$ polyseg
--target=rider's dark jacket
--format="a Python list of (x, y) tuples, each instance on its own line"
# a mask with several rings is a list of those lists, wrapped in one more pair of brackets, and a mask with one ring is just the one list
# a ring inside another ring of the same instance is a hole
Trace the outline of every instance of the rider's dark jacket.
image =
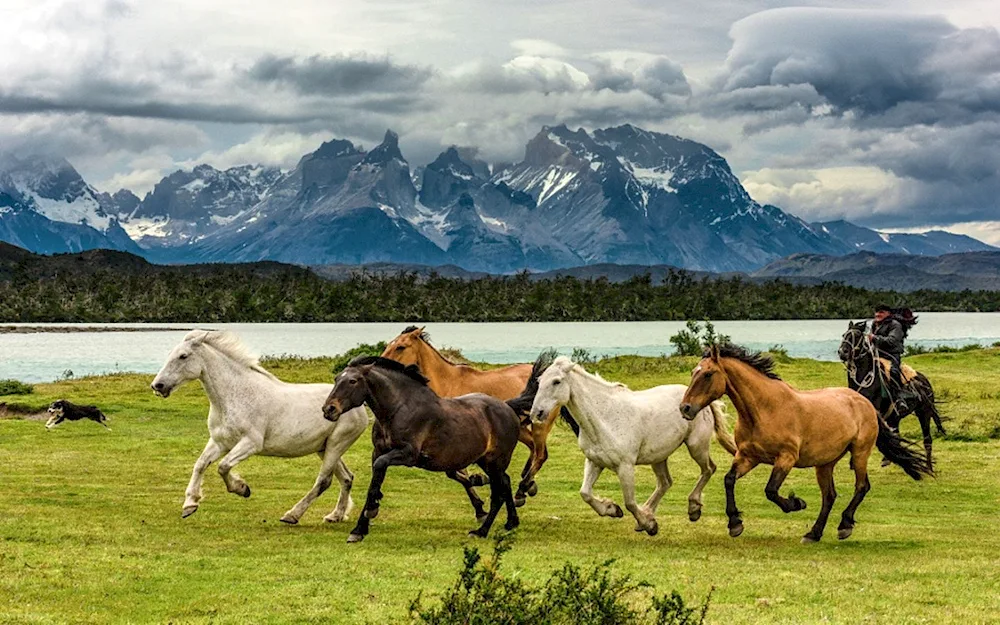
[(879, 323), (873, 323), (873, 341), (880, 354), (894, 360), (898, 361), (902, 356), (904, 352), (904, 332), (902, 324), (891, 316)]

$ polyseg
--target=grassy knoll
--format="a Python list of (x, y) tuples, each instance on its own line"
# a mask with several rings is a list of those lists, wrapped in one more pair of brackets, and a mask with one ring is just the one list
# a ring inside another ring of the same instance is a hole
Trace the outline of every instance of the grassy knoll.
[[(288, 460), (254, 457), (240, 467), (254, 494), (247, 501), (228, 494), (213, 470), (206, 476), (204, 501), (196, 515), (182, 521), (179, 510), (191, 468), (204, 443), (207, 401), (197, 382), (162, 400), (151, 395), (147, 375), (116, 375), (36, 385), (34, 394), (0, 397), (0, 401), (41, 406), (59, 397), (99, 405), (112, 418), (110, 432), (90, 422), (68, 423), (49, 433), (34, 419), (0, 419), (0, 623), (209, 622), (406, 623), (408, 602), (420, 591), (434, 595), (453, 582), (473, 519), (462, 490), (443, 476), (410, 469), (390, 469), (382, 509), (369, 538), (359, 546), (344, 544), (352, 524), (326, 525), (320, 520), (335, 504), (335, 493), (325, 494), (295, 528), (276, 521), (311, 485), (319, 464), (315, 458)], [(538, 582), (567, 560), (584, 566), (615, 557), (617, 571), (654, 583), (658, 593), (675, 589), (695, 601), (715, 586), (709, 623), (988, 623), (1000, 613), (1000, 536), (997, 531), (1000, 482), (1000, 350), (985, 350), (952, 354), (931, 354), (908, 359), (932, 380), (948, 403), (943, 406), (954, 440), (936, 441), (940, 478), (915, 484), (898, 470), (873, 468), (873, 490), (859, 511), (857, 529), (850, 540), (838, 543), (834, 529), (850, 492), (851, 478), (845, 461), (837, 472), (839, 498), (824, 542), (809, 547), (798, 544), (818, 512), (819, 496), (812, 471), (795, 471), (787, 483), (810, 504), (806, 511), (786, 516), (763, 497), (767, 468), (752, 472), (736, 489), (748, 529), (738, 540), (727, 536), (722, 479), (729, 456), (715, 444), (712, 455), (722, 469), (705, 490), (705, 515), (696, 525), (686, 521), (686, 497), (695, 480), (695, 465), (682, 450), (672, 460), (673, 487), (659, 507), (660, 534), (653, 538), (633, 532), (633, 521), (598, 518), (577, 496), (584, 461), (567, 427), (556, 429), (549, 462), (539, 477), (540, 493), (525, 506), (515, 548), (505, 557), (505, 572)], [(637, 388), (686, 380), (694, 360), (623, 357), (601, 361), (594, 369)], [(838, 364), (788, 359), (778, 372), (801, 388), (843, 384), (843, 370)], [(275, 360), (267, 366), (289, 381), (329, 381), (329, 360)], [(370, 444), (365, 435), (346, 457), (356, 475), (355, 502), (361, 502), (369, 476)], [(606, 473), (598, 483), (598, 491), (621, 500), (615, 478)], [(653, 489), (652, 472), (644, 467), (637, 475), (641, 499)], [(913, 418), (904, 422), (906, 434), (916, 434)]]

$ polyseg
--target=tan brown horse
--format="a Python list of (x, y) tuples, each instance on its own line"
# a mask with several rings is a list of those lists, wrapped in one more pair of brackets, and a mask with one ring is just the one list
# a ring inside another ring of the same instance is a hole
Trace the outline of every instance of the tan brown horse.
[[(449, 360), (431, 345), (428, 334), (423, 327), (409, 326), (388, 344), (381, 356), (408, 365), (416, 365), (429, 382), (429, 388), (442, 397), (456, 397), (471, 393), (483, 393), (504, 401), (519, 397), (532, 373), (532, 364), (518, 364), (490, 370), (480, 370), (465, 364), (458, 364)], [(530, 451), (515, 498), (519, 505), (523, 504), (526, 494), (533, 496), (538, 491), (533, 479), (548, 458), (546, 440), (560, 413), (557, 409), (543, 423), (533, 423), (524, 414), (518, 438)]]
[(681, 401), (681, 411), (687, 415), (695, 415), (705, 406), (727, 393), (739, 414), (734, 433), (737, 450), (731, 469), (725, 478), (729, 534), (738, 537), (745, 529), (733, 495), (736, 481), (759, 464), (772, 464), (773, 469), (765, 490), (766, 496), (786, 513), (805, 509), (807, 503), (790, 492), (787, 499), (779, 495), (779, 489), (792, 468), (814, 467), (822, 496), (822, 507), (816, 522), (803, 539), (805, 543), (820, 541), (836, 496), (833, 478), (835, 464), (847, 453), (851, 453), (851, 466), (855, 474), (854, 496), (844, 511), (838, 531), (839, 539), (849, 538), (855, 525), (854, 513), (870, 489), (867, 467), (873, 445), (914, 479), (933, 474), (933, 465), (913, 448), (913, 444), (901, 438), (879, 417), (870, 402), (849, 388), (824, 388), (805, 392), (794, 389), (773, 372), (773, 361), (768, 357), (731, 344), (712, 345), (693, 372), (691, 384)]

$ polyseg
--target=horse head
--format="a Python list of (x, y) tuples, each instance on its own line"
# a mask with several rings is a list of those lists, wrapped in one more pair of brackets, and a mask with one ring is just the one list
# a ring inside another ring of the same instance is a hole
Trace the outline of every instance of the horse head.
[(335, 377), (335, 385), (325, 401), (322, 408), (324, 418), (335, 423), (343, 413), (364, 404), (369, 393), (368, 382), (366, 376), (374, 365), (359, 365), (351, 363)]
[(679, 408), (682, 416), (688, 421), (693, 420), (702, 409), (721, 397), (726, 391), (726, 374), (720, 363), (720, 353), (718, 345), (713, 344), (708, 349), (701, 360), (692, 372), (692, 379), (683, 397)]
[(423, 351), (427, 348), (428, 336), (424, 327), (410, 326), (388, 343), (380, 357), (391, 359), (406, 365), (420, 365)]
[(202, 349), (206, 340), (212, 331), (204, 330), (195, 330), (187, 334), (182, 341), (170, 351), (166, 361), (151, 383), (152, 390), (158, 395), (165, 398), (169, 396), (174, 389), (189, 381), (201, 378), (205, 365)]
[(530, 412), (531, 418), (537, 422), (543, 422), (555, 408), (565, 406), (570, 402), (571, 390), (567, 375), (578, 365), (570, 359), (564, 356), (559, 356), (547, 367), (538, 380), (538, 390), (534, 398)]
[(846, 364), (854, 361), (859, 357), (864, 346), (865, 332), (868, 324), (864, 321), (857, 322), (849, 321), (848, 329), (842, 336), (842, 340), (838, 350), (838, 355), (841, 361)]

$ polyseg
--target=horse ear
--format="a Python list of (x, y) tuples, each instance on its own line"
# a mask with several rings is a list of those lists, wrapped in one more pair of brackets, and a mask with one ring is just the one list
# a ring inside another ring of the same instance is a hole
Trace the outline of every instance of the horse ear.
[(714, 362), (719, 360), (719, 348), (718, 344), (714, 343), (710, 347), (710, 356)]

